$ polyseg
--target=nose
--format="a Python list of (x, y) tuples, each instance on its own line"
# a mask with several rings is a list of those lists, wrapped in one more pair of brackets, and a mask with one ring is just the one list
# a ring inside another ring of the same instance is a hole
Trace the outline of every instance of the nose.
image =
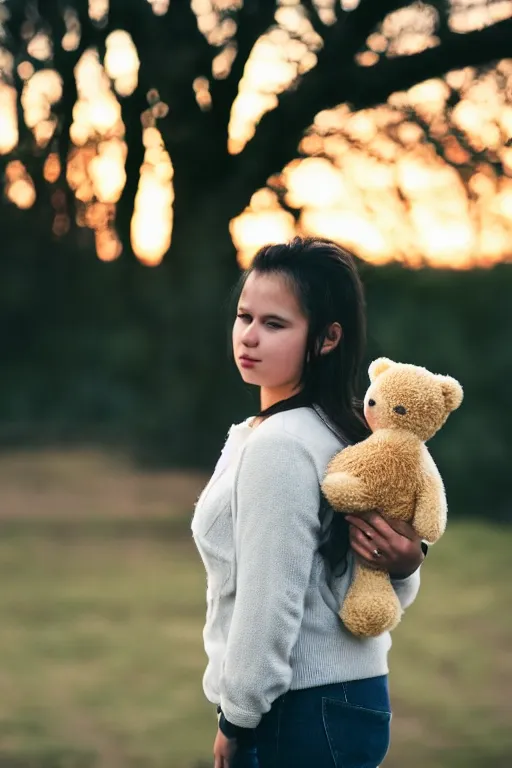
[(242, 335), (242, 342), (244, 345), (252, 348), (258, 345), (258, 341), (257, 330), (255, 327), (254, 323), (251, 323), (244, 331)]

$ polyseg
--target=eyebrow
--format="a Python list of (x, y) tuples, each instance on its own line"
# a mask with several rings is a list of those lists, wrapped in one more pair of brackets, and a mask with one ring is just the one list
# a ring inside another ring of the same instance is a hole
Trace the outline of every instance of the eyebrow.
[[(266, 320), (271, 319), (275, 319), (285, 323), (287, 323), (292, 322), (289, 320), (279, 315), (275, 314), (268, 314), (263, 316), (263, 319)], [(238, 311), (249, 314), (252, 314), (248, 309), (242, 306), (238, 306)]]

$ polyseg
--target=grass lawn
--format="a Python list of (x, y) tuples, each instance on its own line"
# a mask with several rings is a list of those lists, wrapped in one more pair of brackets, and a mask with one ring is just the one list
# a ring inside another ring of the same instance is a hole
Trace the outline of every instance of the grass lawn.
[[(140, 472), (101, 454), (37, 454), (1, 458), (2, 501), (0, 528), (0, 768), (197, 768), (209, 765), (215, 727), (214, 713), (202, 696), (201, 678), (205, 662), (201, 636), (205, 610), (204, 570), (189, 536), (191, 507), (204, 479), (199, 476)], [(420, 595), (393, 636), (391, 687), (394, 702), (393, 743), (385, 768), (438, 766), (508, 768), (512, 763), (512, 570), (511, 565), (512, 529), (452, 522), (442, 542), (428, 554)]]

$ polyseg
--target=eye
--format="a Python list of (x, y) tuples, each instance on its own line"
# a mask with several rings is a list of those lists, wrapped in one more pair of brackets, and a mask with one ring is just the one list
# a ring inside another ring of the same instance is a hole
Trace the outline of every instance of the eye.
[(375, 400), (373, 399), (369, 399), (368, 401), (368, 405), (371, 407), (375, 406), (376, 404)]
[(400, 405), (394, 407), (393, 411), (401, 415), (405, 415), (407, 412), (406, 408), (404, 406)]
[(250, 321), (250, 315), (249, 315), (246, 313), (238, 313), (237, 316), (240, 320), (241, 319), (245, 321), (248, 320)]

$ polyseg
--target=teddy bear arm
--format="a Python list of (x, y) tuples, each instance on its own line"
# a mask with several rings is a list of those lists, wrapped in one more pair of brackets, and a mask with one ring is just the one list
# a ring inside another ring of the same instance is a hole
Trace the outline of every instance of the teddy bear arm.
[(322, 485), (322, 489), (331, 506), (338, 511), (350, 511), (359, 512), (364, 511), (370, 508), (368, 494), (364, 483), (358, 478), (346, 472), (332, 472), (325, 477)]
[(424, 540), (431, 544), (435, 543), (441, 536), (444, 532), (446, 525), (447, 509), (446, 498), (443, 484), (439, 474), (429, 473), (425, 477), (416, 501), (416, 506), (413, 521), (413, 526), (417, 534)]

